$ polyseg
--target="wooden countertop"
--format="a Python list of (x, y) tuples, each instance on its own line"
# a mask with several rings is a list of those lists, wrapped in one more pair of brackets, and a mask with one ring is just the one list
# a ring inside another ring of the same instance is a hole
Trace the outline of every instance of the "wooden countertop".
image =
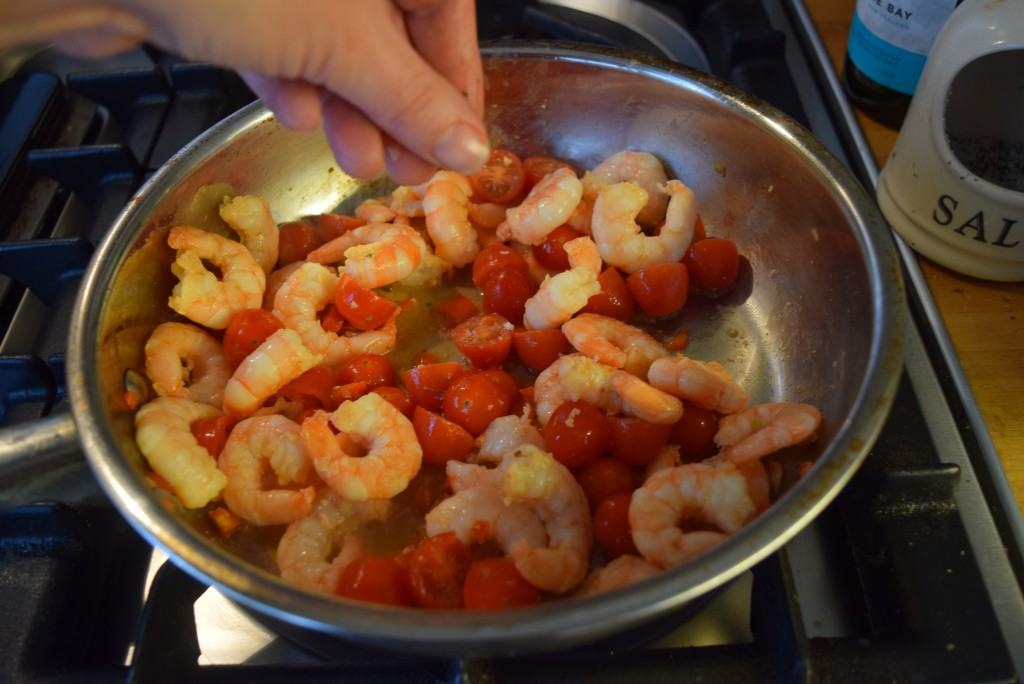
[[(921, 267), (931, 289), (1009, 479), (1019, 506), (1024, 504), (1024, 361), (1024, 283), (1007, 284), (983, 281), (956, 273), (920, 256)], [(804, 0), (830, 55), (837, 72), (841, 72), (855, 0)], [(871, 120), (858, 111), (858, 118), (880, 167), (884, 162), (895, 143), (897, 133)]]

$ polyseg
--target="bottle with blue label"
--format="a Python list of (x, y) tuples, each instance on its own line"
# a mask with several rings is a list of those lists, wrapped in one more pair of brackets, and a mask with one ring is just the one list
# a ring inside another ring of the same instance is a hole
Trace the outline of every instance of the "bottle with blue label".
[(852, 20), (844, 68), (844, 80), (849, 97), (871, 117), (897, 129), (902, 121), (923, 69), (929, 51), (937, 35), (958, 4), (960, 0), (858, 0)]

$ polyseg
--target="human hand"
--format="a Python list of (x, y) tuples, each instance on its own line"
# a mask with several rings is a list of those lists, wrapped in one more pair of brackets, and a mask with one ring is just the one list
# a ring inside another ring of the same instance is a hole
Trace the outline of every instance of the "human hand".
[[(470, 174), (485, 162), (489, 152), (482, 118), (483, 86), (473, 0), (248, 0), (112, 0), (101, 6), (75, 5), (57, 13), (59, 31), (49, 31), (59, 46), (79, 54), (96, 55), (118, 51), (143, 38), (188, 58), (235, 68), (286, 127), (309, 131), (322, 124), (336, 158), (347, 173), (364, 178), (376, 176), (384, 169), (398, 183), (413, 184), (426, 180), (437, 165)], [(43, 6), (57, 7), (69, 0), (39, 0)]]

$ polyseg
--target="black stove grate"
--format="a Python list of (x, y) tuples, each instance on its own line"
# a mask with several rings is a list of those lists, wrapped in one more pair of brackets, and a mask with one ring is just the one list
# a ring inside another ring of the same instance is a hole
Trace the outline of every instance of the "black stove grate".
[[(163, 565), (143, 602), (149, 548), (104, 501), (71, 506), (49, 502), (11, 508), (0, 514), (0, 649), (10, 681), (106, 682), (111, 681), (169, 682), (386, 681), (410, 682), (678, 680), (681, 676), (719, 682), (786, 681), (846, 681), (1011, 682), (1017, 678), (954, 499), (959, 469), (942, 461), (905, 375), (890, 420), (862, 470), (820, 521), (829, 539), (824, 553), (843, 595), (837, 599), (853, 620), (849, 636), (817, 638), (802, 616), (792, 569), (801, 561), (785, 549), (754, 569), (750, 643), (682, 648), (636, 649), (602, 646), (560, 655), (479, 661), (450, 661), (401, 657), (353, 646), (316, 665), (201, 666), (192, 604), (205, 588), (171, 564)], [(0, 87), (0, 272), (0, 420), (8, 424), (46, 415), (63, 408), (63, 347), (75, 284), (97, 242), (141, 181), (190, 139), (253, 97), (235, 75), (146, 49), (112, 70), (84, 71), (49, 54), (38, 57)], [(786, 59), (787, 35), (772, 27), (764, 7), (777, 5), (770, 0), (693, 0), (657, 5), (693, 29), (715, 72), (781, 108), (806, 125), (809, 118)], [(631, 31), (541, 3), (488, 3), (479, 3), (481, 37), (576, 39), (654, 52), (650, 42)]]

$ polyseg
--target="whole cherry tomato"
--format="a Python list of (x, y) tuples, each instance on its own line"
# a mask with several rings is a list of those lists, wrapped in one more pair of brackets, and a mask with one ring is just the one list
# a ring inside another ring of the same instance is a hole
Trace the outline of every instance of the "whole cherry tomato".
[(670, 262), (649, 267), (630, 274), (627, 280), (628, 287), (635, 300), (644, 311), (650, 316), (667, 316), (680, 310), (686, 303), (689, 287), (688, 269), (682, 262)]
[(190, 430), (197, 442), (213, 456), (217, 456), (221, 453), (229, 435), (238, 419), (225, 415), (221, 415), (197, 420), (190, 425)]
[(565, 336), (559, 328), (542, 330), (520, 331), (513, 333), (512, 343), (518, 357), (531, 371), (538, 373), (550, 366), (558, 357), (569, 351), (569, 343)]
[(248, 309), (235, 314), (229, 322), (223, 337), (223, 349), (229, 364), (233, 367), (237, 367), (243, 359), (263, 343), (265, 339), (278, 330), (284, 327), (280, 320), (270, 312), (260, 309)]
[(655, 424), (634, 417), (624, 416), (614, 416), (607, 418), (611, 429), (611, 448), (614, 456), (629, 466), (645, 466), (655, 460), (668, 441), (671, 432), (673, 428), (672, 424)]
[(579, 401), (568, 401), (561, 404), (552, 414), (544, 428), (543, 433), (547, 450), (560, 462), (571, 469), (585, 465), (603, 453), (609, 445), (611, 432), (607, 418), (600, 410), (585, 402)]
[(479, 560), (472, 564), (467, 572), (463, 588), (463, 603), (465, 608), (471, 610), (499, 610), (512, 607), (532, 605), (540, 602), (540, 592), (521, 576), (512, 560), (506, 557), (494, 557)]
[(336, 408), (346, 401), (353, 401), (363, 396), (370, 391), (370, 385), (365, 381), (357, 381), (335, 386), (330, 391), (330, 405), (324, 405), (325, 409), (332, 410)]
[(716, 452), (714, 437), (718, 429), (718, 415), (713, 411), (688, 402), (684, 402), (683, 414), (679, 421), (673, 426), (669, 441), (680, 446), (680, 457), (683, 462), (693, 462), (702, 460), (711, 456)]
[(634, 490), (634, 481), (632, 472), (626, 464), (615, 458), (599, 457), (581, 468), (576, 476), (593, 510), (605, 499), (613, 494), (630, 493)]
[(409, 606), (413, 604), (412, 595), (405, 570), (394, 559), (381, 556), (368, 556), (349, 563), (341, 574), (337, 593), (343, 597), (370, 602), (398, 606)]
[(525, 172), (525, 186), (526, 190), (530, 190), (541, 180), (547, 175), (563, 167), (572, 169), (571, 165), (563, 161), (553, 157), (545, 156), (535, 156), (526, 158), (522, 161)]
[(520, 325), (522, 322), (526, 301), (536, 293), (537, 288), (531, 277), (526, 273), (517, 269), (505, 268), (490, 273), (483, 287), (484, 292), (483, 303), (484, 312), (497, 313), (515, 325)]
[(280, 226), (279, 231), (278, 266), (284, 266), (291, 263), (304, 260), (308, 253), (320, 246), (323, 242), (316, 230), (308, 224), (303, 222), (289, 222)]
[(411, 554), (408, 564), (408, 573), (412, 592), (417, 604), (423, 607), (437, 609), (461, 609), (463, 604), (463, 584), (472, 560), (470, 549), (457, 538), (453, 531), (424, 539)]
[(361, 286), (347, 274), (342, 274), (335, 295), (335, 305), (347, 322), (360, 330), (373, 330), (381, 327), (399, 310), (398, 305), (368, 289)]
[(565, 225), (556, 228), (539, 244), (532, 247), (532, 252), (537, 261), (547, 269), (555, 271), (564, 271), (570, 267), (568, 256), (564, 249), (565, 243), (584, 235)]
[(632, 318), (636, 310), (636, 303), (626, 281), (618, 270), (613, 267), (609, 267), (597, 278), (602, 291), (590, 297), (587, 304), (582, 311), (606, 316), (626, 322)]
[(507, 150), (493, 149), (489, 159), (481, 170), (469, 176), (469, 182), (472, 187), (474, 200), (482, 202), (491, 202), (503, 204), (510, 204), (519, 197), (524, 185), (525, 175), (522, 162), (517, 155)]
[(529, 275), (529, 267), (525, 259), (516, 251), (504, 244), (496, 243), (482, 249), (473, 261), (472, 278), (475, 285), (482, 289), (491, 272), (508, 268), (520, 271), (525, 274)]
[(418, 405), (414, 410), (413, 425), (419, 442), (423, 451), (423, 461), (442, 466), (449, 460), (463, 460), (476, 445), (473, 436), (459, 425)]
[(691, 245), (707, 238), (704, 224), (700, 215), (698, 214), (695, 224), (694, 230), (694, 234), (691, 240)]
[(461, 364), (454, 362), (435, 363), (423, 364), (412, 367), (403, 374), (403, 382), (413, 403), (432, 411), (441, 411), (444, 392), (453, 380), (464, 373), (465, 369)]
[(727, 289), (733, 285), (739, 273), (739, 257), (735, 243), (728, 239), (716, 238), (709, 238), (691, 245), (684, 259), (694, 286), (704, 290), (719, 291)]
[(385, 356), (377, 354), (360, 354), (353, 357), (340, 366), (337, 371), (337, 381), (344, 384), (360, 381), (366, 382), (369, 389), (385, 386), (393, 386), (397, 384), (397, 374), (392, 364)]
[(639, 555), (632, 538), (628, 515), (631, 493), (620, 493), (609, 496), (600, 503), (594, 513), (594, 534), (595, 540), (609, 558), (613, 558), (626, 554)]
[(444, 394), (443, 405), (445, 417), (463, 427), (473, 436), (479, 436), (494, 419), (508, 414), (510, 406), (505, 391), (489, 378), (479, 373), (469, 373), (453, 381)]
[(501, 365), (510, 352), (514, 327), (511, 323), (499, 314), (491, 313), (474, 316), (461, 323), (452, 330), (451, 335), (452, 340), (463, 355), (477, 368), (487, 368)]

